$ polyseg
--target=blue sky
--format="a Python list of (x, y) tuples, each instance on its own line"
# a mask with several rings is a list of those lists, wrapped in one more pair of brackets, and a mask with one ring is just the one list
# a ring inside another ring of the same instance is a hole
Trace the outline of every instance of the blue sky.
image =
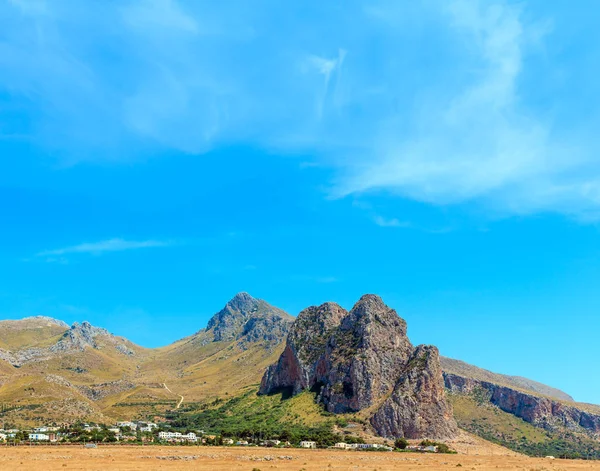
[(0, 3), (0, 262), (0, 318), (14, 318), (42, 314), (72, 322), (86, 320), (147, 346), (164, 345), (204, 327), (209, 317), (238, 291), (247, 291), (295, 314), (305, 307), (333, 299), (348, 308), (365, 292), (378, 293), (408, 321), (412, 342), (437, 344), (442, 353), (498, 372), (521, 375), (562, 388), (581, 401), (600, 403), (598, 365), (600, 328), (600, 258), (598, 224), (600, 217), (599, 68), (598, 33), (594, 2), (474, 1), (271, 2), (4, 0)]

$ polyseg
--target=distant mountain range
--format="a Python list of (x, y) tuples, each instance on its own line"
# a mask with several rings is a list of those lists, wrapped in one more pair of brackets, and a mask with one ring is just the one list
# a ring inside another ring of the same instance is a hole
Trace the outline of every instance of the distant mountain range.
[(449, 439), (457, 434), (459, 427), (493, 441), (525, 452), (552, 444), (576, 442), (578, 447), (600, 447), (600, 406), (576, 403), (567, 393), (525, 378), (496, 374), (456, 360), (440, 357), (435, 346), (413, 346), (406, 335), (406, 323), (376, 295), (364, 295), (349, 312), (333, 302), (303, 310), (296, 318), (246, 293), (239, 293), (211, 318), (205, 329), (163, 348), (147, 349), (85, 322), (70, 325), (44, 316), (0, 321), (0, 423), (27, 423), (87, 421), (104, 422), (141, 417), (163, 418), (183, 404), (205, 407), (217, 398), (233, 397), (251, 390), (261, 394), (282, 393), (284, 398), (306, 393), (329, 414), (351, 414), (374, 434), (389, 437)]

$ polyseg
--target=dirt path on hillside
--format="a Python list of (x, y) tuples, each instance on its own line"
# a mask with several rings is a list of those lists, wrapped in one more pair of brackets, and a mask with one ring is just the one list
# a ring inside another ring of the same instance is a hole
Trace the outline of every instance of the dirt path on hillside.
[(166, 383), (163, 383), (164, 388), (171, 393), (178, 396), (180, 399), (177, 405), (176, 404), (176, 409), (179, 409), (181, 406), (184, 400), (184, 396), (173, 393), (167, 385)]

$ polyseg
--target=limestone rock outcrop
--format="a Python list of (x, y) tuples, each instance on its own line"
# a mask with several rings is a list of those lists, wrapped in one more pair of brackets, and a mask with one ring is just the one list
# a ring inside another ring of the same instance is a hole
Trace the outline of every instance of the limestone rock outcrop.
[(434, 347), (420, 346), (415, 349), (408, 339), (406, 323), (376, 295), (364, 295), (349, 312), (331, 302), (318, 307), (311, 307), (301, 312), (289, 333), (284, 351), (277, 363), (268, 368), (261, 382), (260, 394), (268, 394), (285, 388), (295, 394), (307, 389), (318, 391), (318, 399), (329, 412), (338, 413), (356, 412), (374, 408), (371, 423), (376, 432), (386, 437), (427, 438), (450, 438), (458, 432), (451, 407), (446, 400), (438, 352)]
[(452, 392), (464, 394), (476, 394), (480, 397), (485, 397), (492, 404), (504, 411), (514, 415), (536, 426), (549, 430), (561, 430), (565, 428), (574, 431), (583, 431), (594, 436), (600, 436), (600, 414), (583, 410), (581, 405), (571, 404), (548, 397), (533, 394), (505, 386), (466, 377), (450, 373), (444, 373), (445, 387)]

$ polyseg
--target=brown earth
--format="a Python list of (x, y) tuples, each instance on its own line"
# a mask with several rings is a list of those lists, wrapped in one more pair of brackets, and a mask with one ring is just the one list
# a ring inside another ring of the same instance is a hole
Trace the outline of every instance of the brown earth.
[(166, 470), (247, 471), (259, 470), (334, 471), (375, 470), (379, 471), (398, 470), (454, 470), (459, 469), (483, 471), (488, 470), (559, 471), (600, 469), (600, 462), (544, 459), (520, 456), (478, 455), (442, 455), (388, 452), (363, 452), (349, 451), (249, 448), (221, 448), (215, 447), (101, 446), (96, 449), (86, 449), (82, 447), (48, 446), (24, 447), (0, 447), (0, 470), (102, 470), (121, 471), (162, 469)]

